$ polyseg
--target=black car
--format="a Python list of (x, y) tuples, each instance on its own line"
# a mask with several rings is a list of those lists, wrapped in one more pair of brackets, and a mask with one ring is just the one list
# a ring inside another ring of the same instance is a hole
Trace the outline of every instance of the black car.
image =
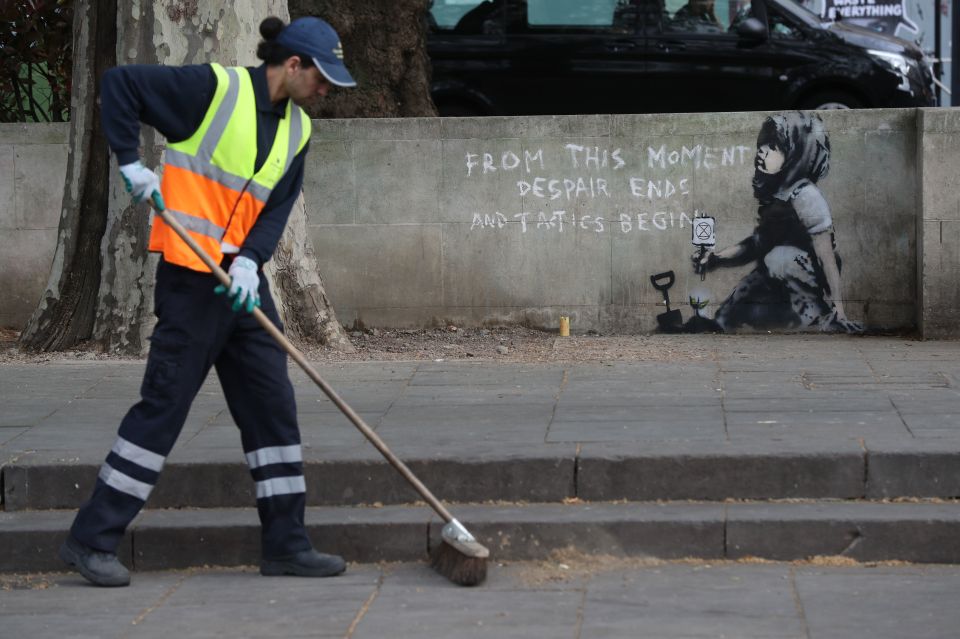
[(433, 0), (427, 48), (433, 65), (432, 95), (441, 115), (495, 115), (682, 112), (935, 106), (931, 70), (919, 47), (906, 41), (838, 22), (827, 22), (790, 0), (581, 0)]

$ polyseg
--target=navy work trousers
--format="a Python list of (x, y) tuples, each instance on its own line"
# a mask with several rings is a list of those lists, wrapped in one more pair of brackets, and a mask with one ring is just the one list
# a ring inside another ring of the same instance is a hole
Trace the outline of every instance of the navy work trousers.
[[(211, 366), (215, 367), (232, 416), (240, 430), (244, 452), (256, 485), (258, 511), (262, 527), (262, 550), (264, 557), (275, 558), (311, 548), (304, 526), (305, 486), (294, 393), (288, 376), (286, 354), (249, 313), (231, 311), (231, 300), (213, 293), (217, 282), (214, 276), (161, 261), (156, 272), (155, 311), (157, 318), (139, 400), (122, 419), (116, 443), (102, 465), (92, 497), (80, 508), (70, 532), (80, 542), (101, 551), (115, 552), (128, 525), (142, 508), (158, 478), (164, 462), (181, 431), (191, 405)], [(265, 277), (261, 279), (259, 291), (263, 312), (280, 328), (281, 324)]]

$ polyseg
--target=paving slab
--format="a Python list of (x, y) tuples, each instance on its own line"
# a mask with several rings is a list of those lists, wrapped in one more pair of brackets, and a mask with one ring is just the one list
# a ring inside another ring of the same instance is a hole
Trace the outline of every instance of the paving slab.
[[(359, 638), (400, 637), (526, 638), (537, 637), (576, 638), (579, 609), (583, 596), (581, 592), (568, 590), (515, 588), (511, 590), (481, 587), (466, 592), (441, 585), (427, 589), (410, 587), (410, 583), (395, 583), (387, 578), (376, 599), (357, 625), (353, 636)], [(398, 629), (398, 620), (402, 620), (402, 629)]]
[(769, 411), (731, 412), (726, 413), (726, 428), (731, 440), (764, 441), (774, 440), (780, 441), (786, 438), (804, 439), (823, 442), (838, 438), (859, 440), (879, 437), (912, 439), (915, 433), (894, 410), (879, 412), (786, 412), (772, 406)]
[(0, 428), (16, 427), (20, 428), (33, 426), (57, 411), (58, 407), (45, 403), (39, 403), (35, 397), (17, 398), (7, 396), (4, 401), (3, 412), (0, 416)]
[(795, 574), (797, 593), (802, 602), (810, 639), (846, 638), (885, 639), (942, 639), (955, 636), (960, 625), (960, 609), (956, 605), (956, 594), (960, 588), (960, 576), (951, 569), (932, 567), (926, 570), (878, 568), (848, 568), (798, 568)]
[(482, 405), (522, 406), (531, 403), (554, 402), (559, 392), (560, 385), (530, 386), (506, 383), (502, 385), (473, 386), (467, 385), (425, 385), (408, 387), (392, 406), (397, 409), (403, 408), (429, 406), (461, 406)]
[(943, 566), (849, 567), (794, 566), (789, 564), (693, 563), (612, 566), (583, 557), (566, 578), (556, 562), (491, 563), (488, 581), (478, 589), (457, 588), (421, 564), (350, 565), (346, 574), (333, 579), (263, 578), (252, 568), (212, 569), (136, 573), (131, 587), (123, 589), (93, 589), (75, 574), (29, 575), (5, 578), (0, 603), (0, 625), (12, 636), (126, 637), (136, 639), (159, 637), (271, 636), (421, 639), (425, 637), (654, 637), (664, 639), (703, 637), (793, 637), (861, 639), (940, 638), (953, 636), (960, 614), (953, 602), (960, 583), (960, 568)]
[(886, 394), (868, 389), (863, 390), (851, 389), (846, 391), (834, 390), (805, 390), (786, 397), (768, 396), (734, 397), (724, 400), (724, 409), (729, 412), (747, 412), (768, 411), (772, 408), (781, 411), (818, 413), (839, 412), (880, 412), (892, 410), (890, 401)]
[(497, 363), (485, 362), (472, 363), (468, 362), (452, 362), (439, 364), (427, 362), (419, 366), (410, 381), (410, 386), (464, 386), (468, 387), (489, 386), (501, 387), (508, 386), (527, 388), (559, 385), (563, 377), (563, 367), (556, 364), (515, 364), (505, 367)]
[(664, 566), (637, 574), (631, 571), (620, 571), (598, 576), (590, 581), (584, 606), (582, 636), (587, 637), (726, 637), (742, 639), (796, 638), (805, 636), (804, 621), (798, 612), (791, 580), (781, 566), (728, 567)]
[[(358, 412), (386, 412), (397, 399), (403, 395), (408, 386), (407, 380), (393, 381), (365, 381), (343, 383), (333, 389), (341, 399)], [(296, 398), (298, 414), (302, 419), (305, 414), (322, 414), (339, 412), (338, 408), (326, 395), (322, 390), (313, 385), (311, 380), (311, 386), (296, 388)]]
[(554, 403), (528, 401), (520, 405), (483, 404), (479, 403), (460, 406), (454, 411), (447, 405), (430, 404), (415, 406), (395, 406), (380, 422), (376, 431), (389, 442), (414, 439), (424, 441), (425, 447), (435, 443), (438, 439), (463, 442), (480, 441), (498, 441), (506, 445), (519, 442), (542, 443), (555, 411)]
[(170, 592), (168, 597), (159, 608), (152, 610), (138, 622), (134, 636), (177, 637), (223, 637), (226, 625), (235, 630), (230, 634), (248, 637), (347, 637), (352, 624), (364, 604), (378, 586), (379, 576), (373, 567), (362, 566), (334, 580), (285, 579), (237, 578), (236, 573), (218, 572), (192, 574)]
[(674, 440), (709, 439), (723, 441), (725, 437), (723, 410), (719, 402), (709, 402), (715, 405), (676, 406), (667, 408), (652, 406), (617, 407), (609, 408), (602, 406), (558, 406), (547, 437), (547, 442), (632, 442)]

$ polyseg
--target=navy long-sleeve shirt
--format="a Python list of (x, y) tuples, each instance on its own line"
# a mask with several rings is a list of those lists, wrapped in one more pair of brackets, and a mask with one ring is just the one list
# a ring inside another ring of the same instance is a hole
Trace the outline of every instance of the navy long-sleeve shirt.
[[(188, 139), (200, 126), (215, 92), (216, 78), (211, 67), (205, 64), (182, 66), (131, 65), (112, 68), (105, 72), (101, 85), (101, 117), (108, 143), (122, 166), (139, 159), (139, 136), (141, 123), (152, 126), (171, 143)], [(240, 249), (240, 254), (253, 260), (261, 266), (271, 258), (285, 227), (292, 207), (302, 188), (305, 156), (310, 143), (296, 156), (288, 170), (274, 189)], [(251, 77), (257, 106), (257, 155), (255, 167), (258, 171), (269, 154), (280, 120), (285, 116), (286, 99), (275, 104), (270, 101), (265, 65), (248, 69)]]

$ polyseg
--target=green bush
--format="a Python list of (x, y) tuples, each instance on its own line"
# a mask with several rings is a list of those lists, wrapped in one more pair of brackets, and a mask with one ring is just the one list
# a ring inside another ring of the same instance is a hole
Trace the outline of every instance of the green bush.
[(10, 0), (0, 3), (0, 122), (56, 122), (69, 120), (72, 64), (72, 33), (73, 9), (71, 0)]

